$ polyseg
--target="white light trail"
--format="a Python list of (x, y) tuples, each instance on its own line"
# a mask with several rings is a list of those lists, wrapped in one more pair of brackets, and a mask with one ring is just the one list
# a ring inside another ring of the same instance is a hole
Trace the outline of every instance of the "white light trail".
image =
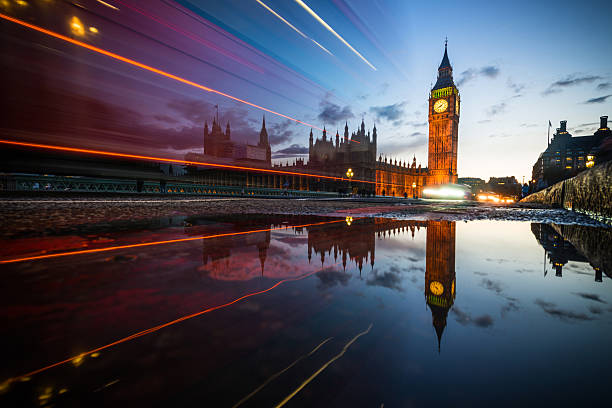
[(341, 36), (330, 26), (319, 16), (307, 5), (301, 0), (294, 0), (329, 31), (333, 34), (343, 43), (350, 49), (358, 56), (369, 66), (373, 69), (378, 70), (373, 65), (354, 48)]
[(314, 43), (319, 47), (330, 55), (334, 55), (332, 53), (319, 43), (306, 35), (294, 26), (284, 18), (260, 0), (256, 0), (259, 4), (291, 28), (303, 37), (303, 38), (311, 40)]

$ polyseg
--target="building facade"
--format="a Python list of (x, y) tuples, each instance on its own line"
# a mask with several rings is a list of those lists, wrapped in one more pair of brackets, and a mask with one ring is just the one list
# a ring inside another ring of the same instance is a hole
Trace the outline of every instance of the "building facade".
[(567, 131), (567, 120), (560, 121), (560, 127), (556, 131), (546, 150), (540, 154), (532, 169), (532, 182), (536, 191), (549, 186), (563, 180), (574, 176), (580, 172), (599, 163), (610, 159), (602, 149), (605, 143), (609, 143), (612, 138), (612, 133), (607, 123), (608, 116), (601, 116), (599, 129), (592, 135), (575, 137)]
[[(324, 127), (320, 139), (310, 131), (308, 161), (297, 159), (291, 164), (272, 164), (270, 146), (264, 118), (259, 143), (255, 146), (237, 144), (231, 140), (229, 122), (224, 133), (216, 117), (209, 133), (207, 122), (204, 127), (204, 154), (189, 153), (185, 159), (189, 161), (207, 161), (211, 158), (232, 159), (234, 164), (266, 169), (266, 172), (239, 172), (228, 170), (202, 169), (191, 169), (190, 175), (205, 182), (209, 180), (224, 185), (239, 185), (296, 190), (325, 191), (356, 194), (420, 198), (425, 185), (457, 183), (457, 157), (460, 99), (459, 92), (453, 81), (452, 70), (445, 43), (444, 55), (438, 70), (437, 82), (429, 94), (429, 141), (428, 168), (422, 168), (414, 155), (412, 161), (383, 158), (377, 153), (378, 137), (376, 126), (367, 131), (363, 119), (356, 131), (350, 132), (346, 122), (342, 136), (337, 132), (332, 138)], [(347, 176), (349, 168), (353, 175)]]
[(443, 58), (438, 70), (438, 77), (436, 83), (431, 91), (429, 101), (429, 112), (428, 116), (429, 126), (428, 161), (428, 184), (433, 185), (457, 182), (458, 131), (460, 107), (460, 97), (459, 92), (453, 81), (452, 70), (445, 44), (445, 50)]

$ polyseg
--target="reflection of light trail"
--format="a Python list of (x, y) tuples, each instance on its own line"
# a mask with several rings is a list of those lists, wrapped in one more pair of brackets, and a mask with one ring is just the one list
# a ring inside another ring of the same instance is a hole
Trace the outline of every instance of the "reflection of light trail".
[(343, 43), (350, 49), (358, 56), (368, 65), (373, 69), (377, 70), (372, 64), (355, 49), (342, 37), (331, 27), (319, 16), (307, 5), (301, 0), (294, 0), (322, 25), (329, 31), (333, 34)]
[[(339, 181), (350, 181), (346, 178), (306, 173), (301, 173), (278, 170), (229, 165), (214, 163), (201, 162), (146, 156), (103, 151), (50, 145), (33, 143), (21, 142), (5, 140), (0, 139), (0, 144), (39, 148), (53, 150), (78, 153), (82, 153), (112, 157), (125, 158), (152, 161), (168, 163), (175, 163), (187, 165), (205, 166), (244, 171), (249, 171), (260, 172), (270, 174), (277, 174), (308, 177)], [(356, 182), (371, 184), (376, 184), (375, 181), (352, 179)]]
[(112, 251), (117, 250), (143, 247), (166, 244), (185, 242), (208, 239), (244, 235), (261, 232), (265, 232), (295, 228), (300, 228), (304, 227), (329, 224), (341, 222), (345, 220), (335, 220), (309, 224), (290, 226), (285, 226), (238, 232), (226, 233), (177, 239), (125, 245), (101, 248), (64, 252), (27, 257), (1, 260), (0, 264), (4, 264), (44, 259), (75, 255), (87, 254)]
[(202, 315), (220, 309), (230, 306), (242, 300), (258, 295), (263, 294), (272, 290), (284, 283), (302, 280), (330, 267), (326, 267), (303, 275), (299, 277), (283, 279), (267, 289), (247, 294), (227, 303), (220, 305), (211, 307), (189, 315), (184, 316), (166, 323), (138, 332), (118, 340), (80, 354), (52, 364), (19, 376), (11, 378), (0, 384), (0, 386), (8, 387), (10, 383), (24, 379), (40, 373), (55, 367), (63, 365), (77, 359), (81, 359), (88, 355), (95, 353), (143, 336), (149, 334), (153, 333), (170, 326)]
[(276, 373), (270, 377), (262, 384), (258, 387), (252, 392), (246, 396), (233, 406), (232, 408), (236, 408), (245, 402), (262, 389), (268, 384), (282, 374), (294, 366), (302, 360), (314, 354), (320, 348), (326, 343), (334, 338), (332, 337), (326, 339), (314, 348), (312, 351), (305, 355), (300, 356), (300, 357), (284, 369)]
[(272, 110), (236, 97), (194, 82), (139, 62), (83, 42), (26, 22), (9, 16), (4, 14), (0, 13), (1, 18), (67, 42), (71, 43), (112, 58), (129, 64), (174, 80), (190, 86), (228, 98), (233, 100), (293, 121), (316, 129), (323, 130), (318, 127), (294, 118)]
[(280, 403), (275, 408), (279, 408), (283, 406), (317, 376), (331, 364), (336, 360), (343, 356), (349, 347), (360, 337), (364, 335), (369, 333), (373, 325), (372, 322), (368, 328), (364, 331), (358, 334), (352, 339), (343, 347), (342, 351), (326, 363), (323, 366), (307, 379), (294, 391), (288, 396)]
[(284, 18), (260, 0), (256, 0), (258, 3), (275, 16), (283, 22), (290, 27), (304, 38), (309, 39), (326, 52), (331, 55), (333, 55), (333, 54), (315, 40), (307, 36), (289, 22)]

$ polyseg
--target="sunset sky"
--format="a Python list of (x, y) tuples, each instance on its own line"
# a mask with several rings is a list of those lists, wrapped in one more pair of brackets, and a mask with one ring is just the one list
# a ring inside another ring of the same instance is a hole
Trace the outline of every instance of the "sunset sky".
[[(376, 122), (380, 154), (393, 158), (427, 164), (427, 98), (444, 50), (444, 39), (448, 36), (448, 51), (462, 102), (459, 136), (458, 172), (460, 177), (530, 176), (533, 163), (545, 147), (549, 119), (556, 129), (560, 120), (567, 120), (570, 133), (587, 136), (597, 129), (600, 115), (612, 115), (612, 55), (610, 51), (612, 5), (608, 2), (519, 1), (511, 2), (409, 2), (401, 0), (325, 1), (254, 0), (106, 1), (83, 1), (81, 6), (34, 1), (30, 6), (2, 5), (2, 13), (34, 23), (186, 79), (248, 101), (331, 132), (344, 129), (345, 120), (353, 132), (364, 118), (368, 130)], [(33, 82), (44, 88), (41, 104), (55, 105), (60, 94), (64, 105), (57, 110), (81, 109), (85, 118), (95, 118), (101, 106), (117, 123), (105, 123), (77, 141), (71, 139), (69, 128), (53, 141), (126, 151), (141, 147), (157, 153), (182, 155), (201, 146), (203, 121), (212, 119), (217, 104), (222, 123), (231, 122), (233, 139), (257, 143), (263, 111), (225, 97), (188, 86), (2, 20), (0, 24), (11, 58), (2, 58), (6, 82), (27, 95), (42, 95)], [(307, 151), (309, 127), (266, 112), (266, 119), (275, 157), (285, 160)], [(75, 16), (86, 26), (96, 27), (99, 32), (71, 33), (70, 23)], [(13, 94), (11, 104), (19, 103), (19, 97)], [(21, 108), (14, 116), (27, 115)], [(101, 127), (117, 127), (103, 133)]]

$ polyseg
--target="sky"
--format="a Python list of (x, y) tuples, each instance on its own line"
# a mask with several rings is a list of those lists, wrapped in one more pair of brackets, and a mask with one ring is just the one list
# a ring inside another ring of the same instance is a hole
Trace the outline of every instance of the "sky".
[[(218, 104), (221, 123), (231, 122), (232, 139), (256, 144), (264, 113), (275, 159), (286, 161), (307, 152), (310, 128), (320, 137), (322, 127), (335, 134), (347, 122), (352, 133), (364, 119), (367, 130), (377, 124), (379, 153), (390, 158), (427, 165), (427, 100), (448, 39), (448, 53), (462, 101), (459, 135), (458, 172), (460, 177), (530, 177), (532, 165), (545, 148), (549, 119), (552, 123), (551, 135), (561, 120), (567, 120), (570, 132), (576, 136), (592, 134), (598, 127), (600, 115), (612, 115), (612, 57), (610, 50), (612, 5), (608, 2), (519, 1), (511, 2), (419, 2), (371, 0), (358, 1), (272, 0), (178, 1), (90, 0), (77, 3), (33, 1), (25, 7), (9, 1), (0, 5), (1, 12), (91, 44), (250, 103), (258, 107), (179, 82), (3, 20), (1, 26), (5, 47), (2, 63), (5, 85), (13, 88), (3, 107), (10, 119), (1, 131), (19, 128), (29, 139), (126, 151), (142, 151), (180, 157), (202, 145), (203, 121), (211, 122)], [(74, 17), (97, 30), (75, 33), (70, 24)], [(32, 115), (41, 115), (44, 106), (48, 122), (30, 124)]]

